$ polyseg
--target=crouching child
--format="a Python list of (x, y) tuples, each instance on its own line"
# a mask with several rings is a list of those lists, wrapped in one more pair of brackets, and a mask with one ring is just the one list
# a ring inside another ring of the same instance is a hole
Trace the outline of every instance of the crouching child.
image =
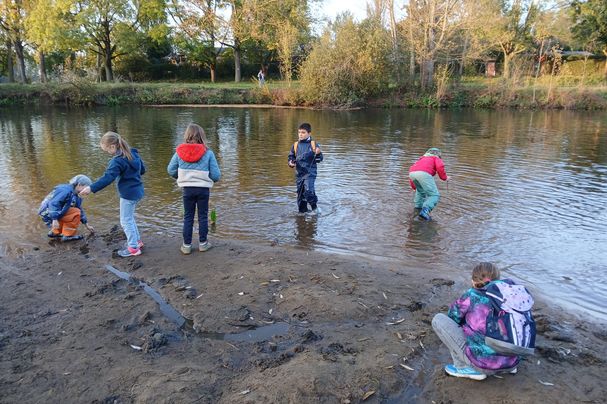
[(39, 215), (45, 223), (50, 229), (47, 237), (54, 238), (59, 238), (63, 241), (81, 240), (83, 236), (77, 234), (78, 228), (81, 222), (92, 234), (95, 230), (88, 225), (86, 215), (82, 206), (82, 198), (78, 196), (79, 192), (92, 183), (89, 177), (82, 175), (76, 175), (66, 184), (57, 185), (43, 200), (38, 211)]
[(534, 302), (532, 297), (524, 286), (516, 284), (511, 279), (500, 279), (500, 272), (494, 264), (484, 262), (475, 266), (472, 272), (472, 287), (451, 305), (447, 315), (440, 313), (433, 318), (432, 326), (437, 335), (450, 351), (453, 363), (444, 367), (445, 372), (452, 376), (480, 380), (497, 373), (517, 373), (517, 367), (522, 357), (534, 354), (536, 329), (531, 310)]

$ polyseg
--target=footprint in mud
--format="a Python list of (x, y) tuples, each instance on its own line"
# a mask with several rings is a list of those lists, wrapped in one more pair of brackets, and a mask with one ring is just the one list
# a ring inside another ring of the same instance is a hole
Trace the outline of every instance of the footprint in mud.
[(126, 240), (126, 237), (121, 227), (117, 225), (114, 225), (110, 230), (108, 233), (102, 235), (103, 240), (109, 245), (109, 244), (121, 241)]
[(445, 279), (441, 278), (433, 278), (430, 282), (433, 286), (437, 287), (446, 286), (453, 286), (455, 282), (452, 280)]
[(323, 359), (334, 362), (338, 361), (338, 356), (349, 355), (355, 355), (357, 352), (357, 350), (351, 347), (345, 347), (340, 343), (332, 343), (325, 347), (321, 347), (318, 352), (322, 355)]
[(167, 344), (167, 337), (162, 333), (156, 330), (152, 330), (152, 331), (149, 335), (145, 337), (142, 347), (143, 352), (148, 353), (155, 352), (161, 347)]

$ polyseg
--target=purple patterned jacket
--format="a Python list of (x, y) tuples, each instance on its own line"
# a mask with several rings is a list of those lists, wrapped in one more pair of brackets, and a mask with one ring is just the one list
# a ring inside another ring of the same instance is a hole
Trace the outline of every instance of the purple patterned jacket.
[[(449, 317), (457, 323), (462, 326), (466, 339), (466, 343), (465, 354), (473, 365), (480, 370), (487, 371), (494, 371), (516, 367), (521, 359), (517, 356), (498, 355), (493, 349), (486, 345), (484, 341), (487, 317), (491, 310), (491, 305), (488, 297), (483, 293), (484, 288), (478, 289), (471, 288), (462, 295), (461, 297), (451, 304), (448, 314)], [(509, 280), (497, 280), (496, 282), (504, 282)]]

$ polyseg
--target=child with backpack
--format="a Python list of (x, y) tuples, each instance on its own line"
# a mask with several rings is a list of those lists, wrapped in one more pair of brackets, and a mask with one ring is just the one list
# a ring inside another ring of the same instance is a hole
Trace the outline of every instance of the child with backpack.
[(534, 300), (524, 286), (516, 284), (510, 279), (500, 280), (500, 271), (494, 264), (484, 262), (475, 266), (472, 272), (472, 288), (465, 292), (461, 297), (451, 304), (447, 315), (439, 313), (432, 319), (432, 326), (437, 335), (450, 351), (454, 363), (444, 366), (445, 372), (451, 376), (483, 381), (488, 375), (505, 372), (515, 374), (521, 357), (527, 355), (533, 354), (535, 339), (535, 325), (530, 311)]
[(204, 129), (196, 124), (189, 124), (184, 134), (184, 143), (180, 144), (168, 165), (167, 170), (172, 177), (177, 179), (177, 185), (183, 189), (184, 216), (183, 229), (183, 242), (180, 248), (181, 252), (186, 255), (192, 253), (192, 238), (195, 212), (198, 207), (199, 235), (199, 251), (204, 252), (210, 249), (212, 245), (207, 241), (208, 231), (208, 209), (211, 187), (221, 178), (221, 173), (213, 151), (208, 148)]
[(411, 188), (415, 191), (414, 208), (419, 211), (419, 216), (423, 219), (428, 221), (431, 220), (430, 213), (439, 202), (440, 194), (433, 176), (438, 173), (439, 178), (446, 182), (449, 178), (445, 171), (444, 164), (441, 157), (441, 153), (440, 149), (434, 147), (427, 150), (425, 154), (412, 165), (409, 170), (409, 180)]
[(88, 225), (87, 218), (82, 205), (82, 198), (77, 194), (92, 183), (90, 178), (85, 175), (79, 174), (70, 179), (68, 184), (62, 184), (58, 185), (45, 197), (40, 206), (38, 212), (44, 222), (50, 229), (48, 236), (50, 238), (59, 238), (63, 241), (81, 240), (83, 236), (76, 233), (81, 222), (92, 234), (95, 230)]
[(311, 125), (308, 123), (302, 123), (298, 129), (298, 140), (293, 145), (288, 156), (288, 166), (296, 169), (297, 201), (299, 213), (304, 213), (308, 212), (308, 203), (313, 213), (317, 213), (317, 203), (318, 199), (315, 193), (315, 181), (317, 174), (317, 164), (323, 160), (323, 155), (319, 146), (311, 137)]

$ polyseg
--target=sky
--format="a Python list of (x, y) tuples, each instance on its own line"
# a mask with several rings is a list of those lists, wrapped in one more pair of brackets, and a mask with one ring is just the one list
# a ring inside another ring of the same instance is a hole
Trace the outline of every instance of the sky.
[(318, 5), (320, 13), (324, 14), (327, 18), (333, 19), (340, 13), (346, 11), (350, 11), (354, 16), (359, 21), (365, 18), (366, 14), (366, 8), (367, 0), (324, 0)]
[[(312, 3), (311, 9), (315, 18), (324, 18), (327, 20), (334, 20), (336, 16), (348, 10), (353, 15), (355, 20), (360, 21), (366, 17), (367, 3), (373, 0), (319, 0), (318, 2)], [(405, 0), (395, 0), (395, 12), (397, 20), (403, 17), (404, 13), (402, 9), (405, 2)], [(321, 31), (324, 24), (320, 24), (322, 26), (313, 28), (314, 31)]]

